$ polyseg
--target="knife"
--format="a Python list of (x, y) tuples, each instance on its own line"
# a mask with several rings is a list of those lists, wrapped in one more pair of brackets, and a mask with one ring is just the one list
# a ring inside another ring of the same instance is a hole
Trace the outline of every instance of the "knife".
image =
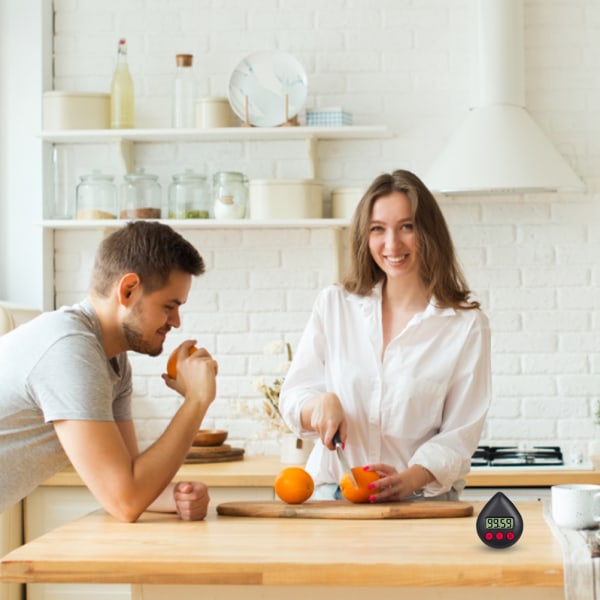
[(347, 473), (355, 489), (359, 487), (355, 477), (350, 467), (342, 447), (342, 443), (339, 431), (338, 429), (333, 437), (333, 441), (335, 445), (337, 456), (343, 469), (345, 473)]

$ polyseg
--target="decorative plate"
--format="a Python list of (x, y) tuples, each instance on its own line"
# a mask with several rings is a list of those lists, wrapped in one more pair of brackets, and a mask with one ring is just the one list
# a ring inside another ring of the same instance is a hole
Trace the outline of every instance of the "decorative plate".
[(231, 73), (228, 90), (228, 98), (233, 110), (241, 120), (245, 121), (245, 98), (248, 97), (248, 121), (251, 125), (264, 127), (279, 126), (286, 121), (285, 103), (286, 95), (288, 104), (287, 115), (288, 120), (296, 116), (304, 106), (307, 95), (307, 79), (303, 66), (295, 57), (282, 51), (260, 51), (245, 57)]

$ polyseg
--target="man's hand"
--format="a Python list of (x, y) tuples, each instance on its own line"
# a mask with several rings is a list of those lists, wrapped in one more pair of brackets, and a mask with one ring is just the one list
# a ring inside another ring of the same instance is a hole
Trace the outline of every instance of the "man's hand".
[(195, 340), (187, 340), (178, 347), (177, 379), (172, 379), (166, 372), (161, 375), (168, 387), (180, 393), (183, 397), (194, 396), (200, 399), (202, 403), (208, 405), (214, 400), (216, 393), (216, 377), (218, 373), (218, 364), (207, 350), (202, 347), (189, 355), (190, 349), (194, 347)]
[(173, 489), (173, 497), (175, 501), (175, 508), (181, 519), (188, 521), (201, 520), (206, 517), (209, 501), (210, 500), (207, 486), (200, 482), (178, 482)]

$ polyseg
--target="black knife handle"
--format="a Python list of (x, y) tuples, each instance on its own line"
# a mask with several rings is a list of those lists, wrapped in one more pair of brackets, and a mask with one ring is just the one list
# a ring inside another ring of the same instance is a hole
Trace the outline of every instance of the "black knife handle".
[(334, 445), (341, 444), (342, 444), (339, 428), (334, 435), (333, 437), (333, 441)]

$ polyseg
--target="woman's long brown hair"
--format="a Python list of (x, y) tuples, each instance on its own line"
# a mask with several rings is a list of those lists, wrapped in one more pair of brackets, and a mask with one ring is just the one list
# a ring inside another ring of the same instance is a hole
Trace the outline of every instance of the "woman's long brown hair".
[(416, 235), (420, 277), (426, 286), (429, 297), (433, 297), (438, 305), (443, 308), (450, 307), (457, 309), (472, 309), (481, 307), (479, 302), (469, 299), (471, 292), (468, 288), (464, 275), (457, 261), (454, 246), (445, 220), (437, 202), (431, 192), (417, 176), (407, 170), (396, 170), (390, 174), (386, 173), (377, 177), (369, 187), (356, 208), (350, 230), (350, 263), (348, 272), (342, 283), (347, 291), (363, 296), (369, 295), (376, 284), (385, 279), (385, 274), (374, 261), (369, 250), (369, 238), (372, 209), (376, 200), (395, 192), (404, 193), (409, 198), (412, 209), (414, 229)]

